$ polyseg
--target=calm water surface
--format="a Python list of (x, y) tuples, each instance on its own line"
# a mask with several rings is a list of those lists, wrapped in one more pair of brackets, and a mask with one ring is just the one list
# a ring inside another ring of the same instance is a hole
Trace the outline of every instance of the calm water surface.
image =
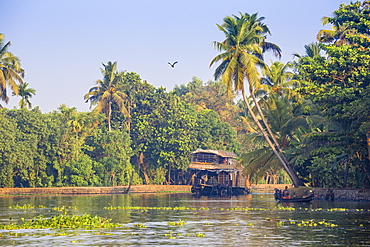
[[(123, 223), (125, 227), (110, 229), (34, 229), (0, 230), (0, 246), (164, 246), (174, 245), (179, 246), (370, 246), (370, 202), (338, 202), (316, 201), (309, 203), (288, 203), (284, 204), (275, 202), (272, 194), (256, 194), (227, 198), (210, 198), (204, 197), (196, 198), (189, 194), (130, 194), (128, 195), (84, 195), (62, 196), (8, 196), (0, 197), (0, 224), (21, 223), (21, 218), (30, 219), (40, 215), (49, 217), (60, 214), (63, 205), (68, 214), (80, 215), (91, 214), (110, 219), (114, 222)], [(17, 205), (22, 206), (27, 204), (35, 208), (13, 208)], [(41, 204), (45, 208), (38, 208)]]

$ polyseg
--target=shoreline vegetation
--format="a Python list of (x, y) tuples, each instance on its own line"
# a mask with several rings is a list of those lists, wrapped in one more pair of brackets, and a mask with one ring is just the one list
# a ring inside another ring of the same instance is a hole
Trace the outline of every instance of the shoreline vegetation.
[[(55, 195), (86, 195), (109, 194), (126, 194), (127, 188), (129, 186), (112, 186), (108, 187), (47, 187), (25, 188), (0, 188), (0, 196), (10, 196)], [(331, 188), (312, 188), (306, 187), (294, 188), (290, 187), (292, 197), (299, 197), (311, 189), (314, 193), (315, 199), (319, 200), (340, 201), (370, 201), (370, 189)], [(191, 185), (132, 185), (128, 193), (191, 193)], [(292, 185), (280, 184), (253, 184), (251, 187), (252, 193), (273, 193), (274, 188), (282, 189), (286, 186), (290, 186)]]
[[(92, 87), (87, 88), (83, 98), (90, 106), (90, 111), (79, 112), (77, 108), (62, 104), (52, 112), (43, 113), (39, 106), (33, 107), (29, 99), (36, 93), (22, 77), (27, 74), (20, 64), (20, 59), (9, 51), (10, 41), (6, 42), (4, 34), (0, 34), (0, 101), (8, 102), (10, 94), (20, 97), (19, 108), (10, 109), (0, 106), (0, 187), (17, 188), (50, 187), (62, 194), (115, 193), (139, 192), (129, 187), (109, 187), (119, 185), (138, 184), (188, 184), (193, 178), (189, 171), (189, 155), (198, 149), (234, 152), (244, 175), (232, 177), (217, 173), (224, 184), (235, 182), (245, 176), (246, 184), (273, 183), (290, 183), (303, 191), (321, 189), (316, 192), (327, 199), (362, 197), (362, 189), (354, 190), (343, 198), (335, 188), (370, 188), (370, 68), (370, 1), (355, 1), (348, 5), (342, 4), (328, 17), (322, 17), (322, 25), (332, 25), (330, 30), (319, 30), (316, 41), (304, 46), (305, 54), (293, 53), (293, 60), (285, 63), (272, 60), (268, 63), (264, 62), (265, 52), (271, 52), (277, 60), (283, 55), (279, 45), (269, 41), (270, 29), (258, 12), (251, 14), (241, 12), (225, 16), (217, 27), (224, 37), (211, 43), (217, 53), (208, 66), (214, 68), (214, 79), (204, 82), (195, 76), (186, 84), (175, 85), (169, 92), (163, 85), (157, 88), (134, 71), (119, 70), (117, 62), (110, 61), (102, 63), (101, 76)], [(187, 189), (159, 188), (149, 185), (153, 192), (190, 191)], [(50, 193), (50, 189), (41, 189), (36, 194)], [(109, 186), (106, 190), (99, 186)], [(302, 189), (304, 185), (312, 187)]]

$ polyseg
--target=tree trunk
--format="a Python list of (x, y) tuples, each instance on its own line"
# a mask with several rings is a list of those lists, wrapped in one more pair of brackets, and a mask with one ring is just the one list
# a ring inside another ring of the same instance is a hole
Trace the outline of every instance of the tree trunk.
[(171, 171), (171, 168), (169, 163), (168, 165), (168, 172), (167, 185), (170, 185), (171, 183), (171, 173), (170, 175)]
[(284, 154), (282, 149), (280, 145), (265, 118), (261, 108), (260, 107), (255, 96), (252, 91), (253, 90), (250, 90), (253, 100), (256, 106), (258, 112), (271, 138), (272, 138), (275, 145), (278, 150), (281, 157), (289, 168), (290, 168), (292, 173), (294, 173), (299, 181), (296, 181), (301, 185), (296, 186), (295, 184), (294, 187), (302, 186), (304, 185), (302, 181), (298, 177), (293, 167), (290, 165), (288, 160)]
[(248, 175), (244, 176), (246, 177), (245, 184), (246, 187), (249, 188), (251, 187), (251, 177), (249, 173)]
[(142, 171), (145, 181), (145, 182), (147, 185), (150, 184), (150, 180), (146, 172), (144, 167), (142, 167)]
[(280, 145), (266, 120), (261, 108), (260, 107), (256, 98), (253, 92), (251, 91), (252, 98), (256, 106), (258, 112), (267, 130), (267, 131), (272, 139), (275, 145), (280, 153), (281, 156), (285, 162), (285, 163), (289, 163), (285, 155), (284, 154), (282, 149)]
[(302, 181), (301, 180), (294, 171), (290, 164), (285, 162), (278, 151), (275, 146), (271, 141), (269, 137), (264, 129), (258, 120), (251, 107), (249, 103), (245, 94), (245, 90), (243, 89), (242, 88), (242, 93), (244, 101), (246, 104), (248, 110), (253, 119), (254, 122), (256, 123), (262, 134), (268, 143), (276, 157), (277, 157), (279, 161), (288, 174), (292, 181), (294, 187), (298, 187), (304, 185)]
[(111, 106), (111, 102), (109, 102), (109, 107), (107, 115), (108, 129), (109, 133), (111, 130), (111, 113), (112, 111)]
[(133, 179), (135, 172), (133, 169), (132, 172), (128, 187), (125, 192), (125, 194), (129, 193), (130, 188), (132, 184)]
[(346, 188), (347, 186), (347, 182), (349, 167), (347, 159), (345, 162), (344, 180), (343, 181), (343, 188)]

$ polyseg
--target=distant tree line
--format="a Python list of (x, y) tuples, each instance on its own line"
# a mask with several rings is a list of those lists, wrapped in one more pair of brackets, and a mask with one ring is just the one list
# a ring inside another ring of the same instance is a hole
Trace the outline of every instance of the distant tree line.
[(305, 45), (305, 54), (293, 54), (294, 60), (288, 63), (273, 62), (268, 66), (263, 60), (265, 52), (271, 51), (278, 57), (282, 54), (279, 46), (266, 40), (270, 32), (262, 17), (242, 13), (226, 17), (218, 27), (225, 35), (225, 40), (213, 44), (220, 53), (211, 62), (211, 66), (215, 65), (215, 81), (203, 82), (195, 77), (185, 85), (177, 85), (169, 93), (163, 87), (157, 88), (142, 80), (137, 73), (118, 71), (117, 62), (109, 62), (101, 67), (102, 77), (83, 97), (91, 104), (92, 112), (79, 112), (75, 109), (62, 105), (56, 110), (46, 114), (31, 105), (30, 99), (35, 93), (23, 79), (24, 70), (20, 67), (19, 59), (8, 51), (10, 42), (4, 44), (4, 36), (0, 35), (0, 97), (7, 104), (9, 87), (13, 94), (21, 97), (19, 109), (0, 109), (0, 187), (72, 186), (100, 186), (127, 185), (132, 178), (133, 184), (188, 184), (187, 167), (189, 163), (188, 155), (197, 148), (235, 151), (250, 183), (293, 183), (296, 187), (305, 184), (317, 187), (370, 187), (370, 75), (369, 71), (370, 51), (370, 1), (341, 4), (331, 17), (323, 17), (323, 24), (332, 24), (332, 30), (321, 30), (317, 35), (318, 42)]

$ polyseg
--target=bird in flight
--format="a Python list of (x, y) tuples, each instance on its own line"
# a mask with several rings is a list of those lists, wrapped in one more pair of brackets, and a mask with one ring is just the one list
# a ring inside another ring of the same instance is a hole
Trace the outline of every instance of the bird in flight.
[(168, 63), (172, 68), (174, 68), (175, 64), (179, 62), (176, 61), (175, 62), (171, 64), (169, 61)]

